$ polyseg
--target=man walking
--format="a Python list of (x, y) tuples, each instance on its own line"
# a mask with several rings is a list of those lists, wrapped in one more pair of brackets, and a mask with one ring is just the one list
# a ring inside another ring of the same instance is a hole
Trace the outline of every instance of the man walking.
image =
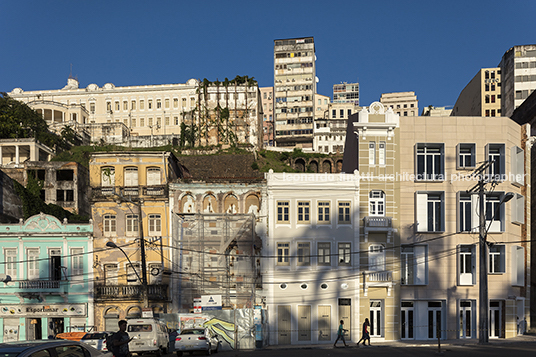
[(130, 355), (128, 343), (132, 340), (126, 331), (127, 325), (127, 320), (120, 320), (118, 323), (119, 328), (118, 332), (114, 334), (112, 339), (114, 350), (112, 351), (114, 357), (129, 357)]
[(340, 323), (337, 334), (337, 338), (334, 344), (334, 347), (336, 347), (336, 344), (340, 338), (343, 342), (345, 347), (349, 347), (348, 346), (345, 341), (344, 337), (344, 333), (349, 330), (347, 330), (343, 328), (344, 321), (340, 319)]
[(357, 343), (358, 348), (361, 341), (363, 341), (363, 345), (367, 347), (366, 343), (367, 339), (369, 343), (368, 346), (370, 346), (370, 336), (368, 328), (369, 328), (370, 324), (368, 318), (366, 318), (363, 324), (362, 333), (362, 337)]

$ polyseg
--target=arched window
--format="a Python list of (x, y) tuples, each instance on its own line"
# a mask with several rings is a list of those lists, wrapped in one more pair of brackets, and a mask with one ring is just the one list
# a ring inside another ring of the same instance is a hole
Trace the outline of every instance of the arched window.
[(113, 167), (103, 167), (101, 170), (101, 186), (108, 187), (113, 186), (111, 187), (115, 186), (115, 168)]
[(152, 186), (161, 185), (161, 172), (160, 168), (152, 167), (151, 167), (147, 169), (147, 186)]
[(125, 179), (124, 186), (132, 187), (133, 186), (138, 186), (138, 168), (136, 167), (128, 167), (126, 168), (125, 169)]

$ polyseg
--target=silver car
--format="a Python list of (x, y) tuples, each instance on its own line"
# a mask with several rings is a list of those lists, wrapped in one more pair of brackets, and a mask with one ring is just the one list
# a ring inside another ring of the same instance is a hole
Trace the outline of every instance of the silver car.
[(93, 347), (98, 350), (105, 352), (109, 352), (106, 346), (106, 342), (107, 338), (113, 334), (113, 332), (103, 331), (98, 332), (89, 332), (84, 335), (80, 341), (81, 342)]
[(5, 357), (89, 357), (101, 357), (110, 356), (92, 347), (77, 341), (67, 340), (36, 340), (34, 341), (23, 341), (0, 343), (0, 356)]
[(207, 328), (192, 328), (182, 330), (177, 336), (175, 340), (175, 349), (178, 356), (182, 356), (183, 352), (187, 352), (191, 353), (195, 351), (204, 351), (206, 355), (210, 355), (212, 352), (217, 353), (219, 346), (219, 342), (215, 334)]

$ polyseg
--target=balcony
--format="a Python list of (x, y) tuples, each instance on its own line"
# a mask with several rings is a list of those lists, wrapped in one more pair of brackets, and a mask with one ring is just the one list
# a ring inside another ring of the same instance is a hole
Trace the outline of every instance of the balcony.
[(91, 187), (91, 193), (90, 195), (91, 199), (95, 200), (109, 198), (113, 198), (114, 195), (115, 197), (116, 192), (116, 188), (112, 186), (101, 186), (99, 187)]
[(25, 281), (19, 281), (19, 289), (30, 290), (34, 289), (37, 290), (42, 290), (59, 289), (60, 287), (60, 281), (56, 280), (27, 280)]
[(367, 274), (368, 278), (368, 282), (388, 282), (392, 280), (392, 272), (388, 271), (384, 271), (382, 272), (370, 272)]
[(129, 198), (137, 198), (143, 195), (145, 198), (164, 198), (168, 197), (168, 185), (156, 185), (152, 186), (130, 186), (126, 187), (112, 186), (103, 186), (91, 187), (91, 192), (90, 196), (92, 201), (109, 200), (113, 199), (117, 196), (121, 196)]
[[(95, 301), (107, 301), (130, 300), (142, 300), (142, 285), (95, 285), (94, 297)], [(148, 285), (148, 294), (149, 300), (160, 301), (169, 301), (168, 289), (168, 285), (161, 285)]]
[(365, 228), (392, 228), (392, 218), (390, 217), (376, 216), (368, 216), (364, 217), (364, 224)]
[(160, 186), (147, 186), (143, 187), (143, 194), (144, 196), (155, 197), (167, 197), (168, 193), (167, 186), (163, 185), (158, 185)]

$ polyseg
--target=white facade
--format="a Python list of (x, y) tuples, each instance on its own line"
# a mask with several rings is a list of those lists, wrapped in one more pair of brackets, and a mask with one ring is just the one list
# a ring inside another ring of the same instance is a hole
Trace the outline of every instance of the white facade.
[(265, 288), (268, 313), (269, 336), (271, 345), (333, 343), (336, 338), (336, 330), (341, 319), (350, 333), (346, 340), (358, 341), (358, 323), (356, 318), (359, 304), (356, 293), (359, 288), (358, 258), (355, 254), (359, 243), (359, 179), (357, 171), (353, 174), (299, 174), (275, 173), (271, 170), (267, 174), (268, 236), (263, 248), (265, 256), (270, 258), (263, 260), (263, 281)]
[(501, 115), (511, 117), (515, 109), (519, 107), (534, 90), (536, 87), (536, 44), (528, 45), (515, 46), (509, 49), (503, 56), (499, 66), (501, 69), (502, 82), (501, 93)]
[(417, 97), (413, 91), (407, 91), (409, 92), (404, 92), (384, 93), (381, 95), (380, 102), (386, 107), (392, 108), (394, 112), (400, 116), (418, 116), (419, 114), (418, 102)]

